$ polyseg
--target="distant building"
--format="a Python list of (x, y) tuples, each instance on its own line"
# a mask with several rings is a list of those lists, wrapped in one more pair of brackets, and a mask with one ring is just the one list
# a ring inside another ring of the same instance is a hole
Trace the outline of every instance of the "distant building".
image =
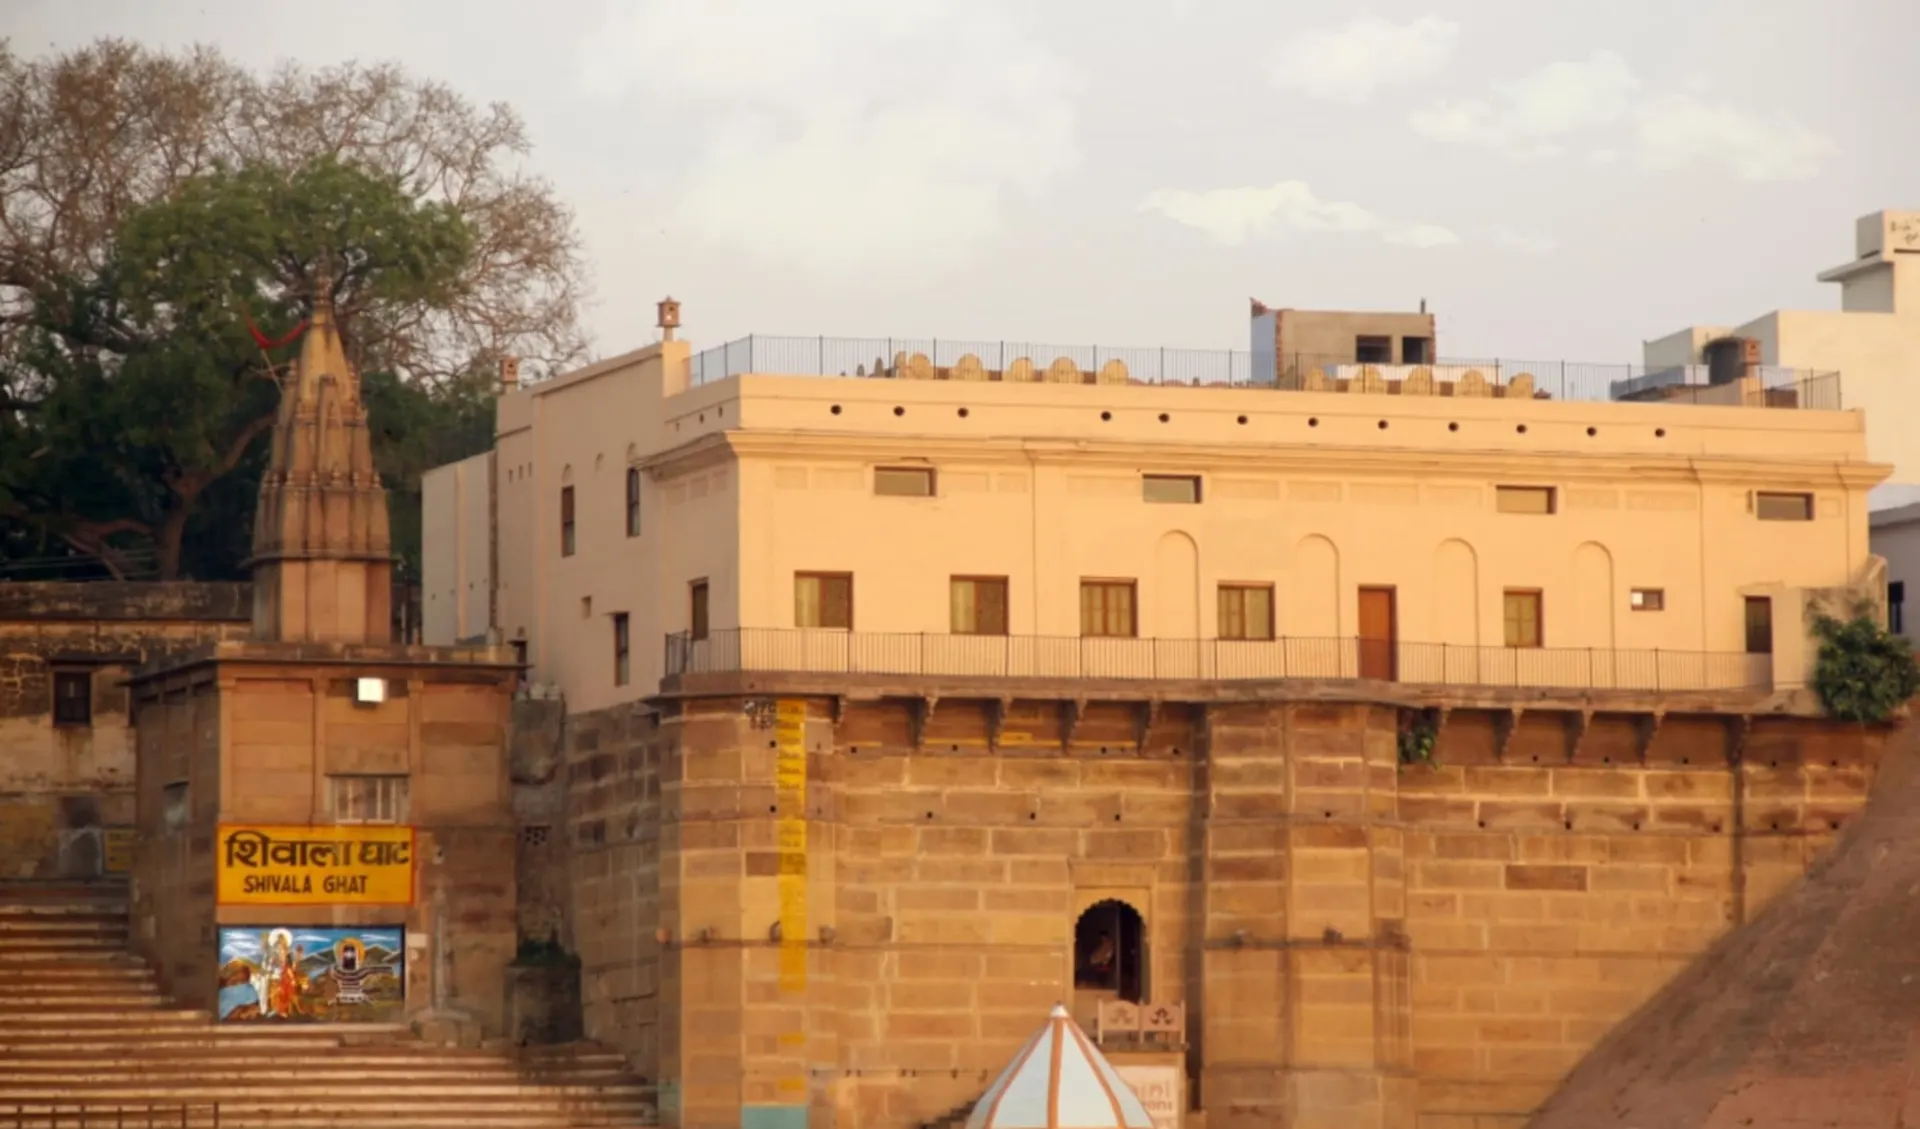
[(1759, 368), (1781, 366), (1843, 373), (1844, 408), (1865, 410), (1869, 459), (1893, 467), (1887, 487), (1876, 498), (1898, 499), (1906, 487), (1920, 486), (1920, 387), (1913, 379), (1920, 366), (1920, 211), (1881, 211), (1857, 220), (1853, 260), (1819, 274), (1819, 280), (1840, 285), (1840, 310), (1776, 310), (1737, 326), (1691, 326), (1644, 344), (1644, 361), (1651, 370), (1704, 366), (1716, 385)]

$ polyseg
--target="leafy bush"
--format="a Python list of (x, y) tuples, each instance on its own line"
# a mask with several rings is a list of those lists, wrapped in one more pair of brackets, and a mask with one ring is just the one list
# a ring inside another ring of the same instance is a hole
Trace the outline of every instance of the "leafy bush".
[(1869, 601), (1857, 605), (1848, 619), (1842, 620), (1816, 608), (1811, 614), (1812, 633), (1819, 643), (1813, 686), (1828, 714), (1837, 719), (1867, 723), (1885, 722), (1920, 690), (1920, 668), (1910, 643), (1882, 627), (1875, 607)]
[(1403, 766), (1420, 764), (1436, 766), (1437, 726), (1429, 716), (1422, 713), (1403, 713), (1398, 738), (1399, 761)]

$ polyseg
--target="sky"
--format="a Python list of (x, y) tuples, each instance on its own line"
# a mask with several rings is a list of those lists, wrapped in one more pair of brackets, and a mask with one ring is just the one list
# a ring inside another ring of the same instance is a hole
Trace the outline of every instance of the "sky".
[(68, 49), (105, 34), (171, 47), (207, 42), (250, 64), (395, 61), (481, 102), (510, 102), (530, 125), (533, 167), (575, 211), (594, 282), (589, 324), (600, 356), (654, 341), (654, 302), (668, 293), (683, 301), (683, 335), (702, 347), (751, 333), (1003, 339), (1092, 345), (1247, 348), (1249, 298), (1289, 308), (1410, 310), (1427, 301), (1445, 356), (1637, 362), (1642, 342), (1692, 324), (1737, 324), (1776, 308), (1835, 308), (1839, 295), (1813, 275), (1852, 258), (1853, 219), (1883, 208), (1920, 207), (1920, 72), (1907, 57), (1920, 35), (1920, 5), (1902, 0), (1564, 0), (1349, 4), (1312, 0), (552, 0), (0, 0), (0, 32), (26, 55)]

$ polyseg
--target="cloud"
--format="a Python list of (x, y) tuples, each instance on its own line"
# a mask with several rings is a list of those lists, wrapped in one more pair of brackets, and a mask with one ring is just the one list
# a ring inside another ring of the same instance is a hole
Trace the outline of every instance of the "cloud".
[(1537, 255), (1550, 253), (1557, 248), (1557, 241), (1549, 237), (1526, 234), (1500, 225), (1487, 230), (1486, 234), (1491, 241), (1500, 248), (1522, 254)]
[(1492, 84), (1492, 97), (1442, 103), (1414, 113), (1409, 122), (1417, 133), (1436, 141), (1495, 149), (1520, 162), (1564, 155), (1576, 137), (1611, 131), (1615, 137), (1586, 151), (1588, 162), (1611, 165), (1629, 150), (1644, 167), (1664, 170), (1702, 161), (1728, 166), (1739, 179), (1754, 181), (1801, 179), (1815, 175), (1822, 161), (1837, 149), (1819, 134), (1785, 117), (1767, 118), (1706, 98), (1707, 82), (1698, 76), (1686, 80), (1678, 93), (1648, 94), (1630, 66), (1616, 53), (1599, 50), (1584, 60), (1551, 63), (1516, 81)]
[(1458, 39), (1459, 25), (1430, 15), (1399, 25), (1369, 14), (1340, 27), (1306, 31), (1281, 44), (1274, 59), (1271, 74), (1273, 86), (1329, 101), (1356, 103), (1365, 102), (1377, 89), (1416, 82), (1437, 74), (1451, 58)]
[(1319, 200), (1307, 184), (1293, 179), (1266, 187), (1245, 187), (1198, 191), (1162, 189), (1149, 194), (1140, 205), (1141, 210), (1157, 213), (1176, 223), (1200, 231), (1221, 245), (1236, 246), (1289, 233), (1327, 233), (1371, 236), (1396, 245), (1427, 249), (1460, 244), (1459, 237), (1446, 228), (1428, 224), (1395, 223), (1355, 203)]
[(1415, 131), (1433, 140), (1499, 149), (1520, 160), (1557, 155), (1568, 135), (1621, 121), (1630, 111), (1640, 83), (1624, 60), (1615, 53), (1600, 50), (1585, 60), (1554, 62), (1516, 81), (1493, 84), (1494, 97), (1441, 104), (1412, 114), (1411, 123)]
[(1012, 192), (1039, 194), (1077, 163), (1076, 112), (1081, 80), (1071, 67), (1014, 22), (1010, 0), (831, 0), (796, 5), (765, 0), (609, 0), (605, 18), (582, 43), (581, 85), (604, 98), (640, 96), (696, 117), (704, 144), (682, 183), (674, 224), (703, 237), (839, 274), (873, 268), (944, 266), (965, 259), (1001, 227), (1003, 201)]
[(1701, 159), (1729, 166), (1738, 178), (1752, 182), (1800, 180), (1816, 176), (1823, 160), (1837, 151), (1837, 146), (1808, 128), (1785, 118), (1766, 119), (1723, 103), (1709, 102), (1690, 93), (1651, 100), (1640, 108), (1636, 120), (1641, 162), (1654, 169), (1674, 168)]

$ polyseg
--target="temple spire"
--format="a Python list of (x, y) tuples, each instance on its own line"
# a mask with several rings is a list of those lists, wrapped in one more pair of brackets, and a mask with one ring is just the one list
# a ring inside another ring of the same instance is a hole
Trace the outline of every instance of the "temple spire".
[(331, 276), (322, 268), (315, 280), (312, 310), (293, 372), (282, 385), (268, 468), (261, 485), (250, 565), (254, 573), (256, 638), (307, 642), (385, 642), (391, 639), (391, 551), (386, 493), (373, 464), (367, 418), (358, 374), (347, 355), (333, 303)]

